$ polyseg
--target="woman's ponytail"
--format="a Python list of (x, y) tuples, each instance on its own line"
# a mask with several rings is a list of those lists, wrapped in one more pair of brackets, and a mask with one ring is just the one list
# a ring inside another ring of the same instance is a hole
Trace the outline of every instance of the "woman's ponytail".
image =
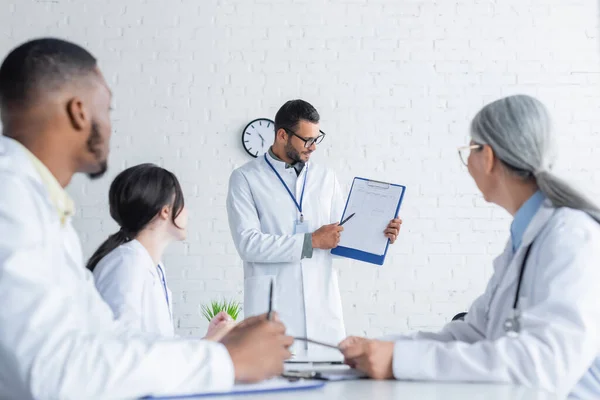
[(115, 249), (120, 246), (130, 241), (131, 239), (124, 229), (120, 229), (119, 231), (109, 236), (100, 246), (94, 253), (89, 260), (86, 266), (86, 268), (93, 272), (94, 268), (95, 268), (99, 261)]

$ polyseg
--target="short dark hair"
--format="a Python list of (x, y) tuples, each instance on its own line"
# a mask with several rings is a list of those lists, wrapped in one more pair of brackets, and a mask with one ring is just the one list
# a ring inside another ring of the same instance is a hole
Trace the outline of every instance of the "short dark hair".
[(309, 103), (303, 100), (298, 99), (288, 101), (279, 109), (275, 117), (274, 126), (275, 124), (275, 132), (283, 128), (294, 130), (297, 126), (300, 120), (304, 120), (315, 124), (319, 122), (320, 116), (316, 109)]
[(29, 105), (43, 91), (51, 91), (59, 89), (64, 85), (89, 74), (95, 70), (97, 63), (96, 59), (85, 49), (75, 44), (63, 40), (52, 38), (42, 38), (29, 41), (12, 50), (4, 60), (0, 68), (0, 107)]

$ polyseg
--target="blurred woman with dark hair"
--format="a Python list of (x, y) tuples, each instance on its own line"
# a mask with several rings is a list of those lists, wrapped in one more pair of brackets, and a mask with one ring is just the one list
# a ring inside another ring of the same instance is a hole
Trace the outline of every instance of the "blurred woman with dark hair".
[[(88, 262), (87, 267), (94, 275), (96, 287), (117, 318), (131, 325), (133, 329), (168, 337), (174, 336), (172, 312), (172, 296), (167, 284), (164, 265), (161, 260), (166, 249), (173, 241), (181, 241), (186, 238), (188, 213), (184, 203), (184, 197), (179, 182), (172, 172), (152, 164), (142, 164), (127, 169), (120, 173), (111, 184), (109, 193), (110, 215), (120, 225), (120, 230), (112, 235), (97, 249)], [(206, 339), (219, 340), (232, 326), (232, 319), (225, 313), (220, 313), (210, 323)]]

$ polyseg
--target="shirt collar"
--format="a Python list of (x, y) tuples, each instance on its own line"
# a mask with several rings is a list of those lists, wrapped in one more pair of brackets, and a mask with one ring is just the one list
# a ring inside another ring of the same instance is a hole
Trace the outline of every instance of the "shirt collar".
[(530, 222), (545, 200), (544, 194), (539, 190), (527, 200), (519, 209), (515, 215), (510, 228), (512, 247), (513, 253), (515, 253), (522, 243), (523, 235)]
[(50, 199), (56, 210), (61, 220), (61, 224), (64, 224), (68, 218), (74, 215), (75, 209), (75, 205), (72, 199), (60, 184), (56, 178), (44, 164), (32, 153), (24, 146), (17, 141), (14, 142), (22, 149), (29, 159), (40, 176), (42, 182), (49, 194)]
[(285, 169), (292, 168), (296, 169), (295, 170), (297, 175), (299, 175), (303, 169), (306, 163), (302, 162), (297, 162), (294, 164), (290, 164), (286, 163), (278, 157), (275, 154), (272, 150), (272, 148), (269, 148), (268, 152), (270, 157), (277, 161), (283, 163), (285, 163)]
[[(157, 266), (152, 258), (150, 254), (144, 245), (136, 239), (133, 239), (126, 243), (125, 242), (125, 246), (129, 247), (143, 255), (146, 260), (145, 264), (144, 264), (154, 277), (161, 278), (157, 273)], [(161, 260), (158, 265), (160, 265), (161, 271), (164, 272), (164, 265)]]

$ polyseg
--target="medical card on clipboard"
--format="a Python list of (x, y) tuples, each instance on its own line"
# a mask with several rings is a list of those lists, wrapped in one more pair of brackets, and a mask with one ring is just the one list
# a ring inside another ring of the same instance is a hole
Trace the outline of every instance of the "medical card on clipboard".
[(355, 215), (345, 223), (338, 247), (331, 250), (331, 254), (379, 265), (383, 265), (389, 244), (389, 239), (384, 235), (384, 231), (391, 220), (397, 217), (404, 195), (406, 186), (382, 182), (356, 177), (353, 182), (341, 221), (354, 213)]

